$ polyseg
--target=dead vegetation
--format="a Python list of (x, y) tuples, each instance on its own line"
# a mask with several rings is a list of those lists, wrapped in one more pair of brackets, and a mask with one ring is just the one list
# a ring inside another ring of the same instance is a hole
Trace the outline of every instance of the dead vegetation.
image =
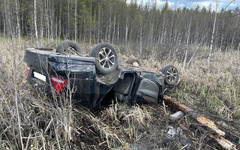
[[(113, 104), (104, 110), (99, 112), (92, 112), (83, 106), (79, 105), (76, 100), (67, 99), (63, 98), (59, 100), (54, 99), (36, 91), (26, 83), (25, 75), (27, 66), (23, 61), (24, 49), (35, 45), (27, 41), (15, 41), (2, 39), (0, 45), (1, 50), (0, 63), (0, 149), (128, 149), (158, 149), (162, 148), (171, 149), (221, 149), (220, 145), (208, 136), (210, 132), (204, 132), (201, 127), (192, 122), (188, 115), (177, 121), (169, 121), (169, 116), (172, 112), (164, 105), (140, 105), (130, 106), (120, 103)], [(164, 65), (170, 62), (174, 64), (180, 70), (180, 74), (181, 79), (177, 87), (166, 93), (172, 96), (172, 97), (198, 111), (211, 116), (222, 128), (227, 129), (226, 136), (231, 138), (236, 145), (240, 143), (239, 134), (240, 112), (240, 73), (239, 63), (240, 54), (236, 52), (228, 52), (220, 54), (216, 53), (212, 56), (210, 65), (206, 62), (205, 51), (201, 50), (192, 57), (190, 56), (188, 60), (189, 64), (185, 70), (182, 69), (181, 56), (178, 57), (178, 52), (173, 51), (168, 55), (163, 58), (154, 55), (155, 51), (147, 58), (140, 60), (142, 65), (148, 68), (154, 68), (158, 70)], [(90, 45), (83, 45), (83, 51), (90, 48)], [(122, 62), (126, 59), (126, 55), (120, 55)], [(120, 47), (117, 48), (120, 53)]]

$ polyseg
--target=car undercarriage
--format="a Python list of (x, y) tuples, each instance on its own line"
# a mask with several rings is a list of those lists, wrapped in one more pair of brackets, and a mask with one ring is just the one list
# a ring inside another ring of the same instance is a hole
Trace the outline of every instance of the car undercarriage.
[(83, 99), (87, 102), (89, 107), (96, 110), (102, 108), (102, 103), (117, 99), (118, 100), (129, 104), (140, 103), (149, 103), (154, 104), (161, 103), (164, 92), (167, 88), (172, 87), (177, 84), (179, 76), (177, 68), (171, 65), (166, 65), (159, 71), (154, 70), (128, 64), (118, 65), (118, 56), (116, 51), (109, 43), (102, 43), (98, 44), (92, 48), (88, 57), (84, 57), (80, 55), (80, 47), (75, 43), (71, 41), (65, 41), (59, 45), (56, 52), (43, 50), (34, 48), (29, 48), (25, 50), (25, 54), (24, 61), (28, 64), (27, 78), (30, 84), (39, 89), (55, 97), (63, 95), (62, 93), (70, 92), (71, 96), (78, 100)]

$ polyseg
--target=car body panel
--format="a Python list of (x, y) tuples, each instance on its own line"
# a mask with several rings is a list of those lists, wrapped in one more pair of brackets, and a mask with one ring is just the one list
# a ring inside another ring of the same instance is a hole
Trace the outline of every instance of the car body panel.
[[(38, 50), (33, 48), (25, 49), (25, 55), (24, 60), (30, 68), (29, 73), (27, 79), (33, 86), (38, 88), (46, 92), (54, 95), (52, 81), (51, 83), (52, 77), (57, 77), (57, 80), (67, 81), (67, 84), (64, 89), (65, 92), (70, 89), (72, 94), (74, 98), (79, 99), (85, 99), (88, 103), (91, 108), (96, 108), (101, 107), (101, 101), (109, 95), (112, 95), (108, 101), (117, 98), (121, 101), (131, 104), (138, 102), (149, 103), (159, 103), (161, 100), (161, 96), (165, 88), (164, 81), (164, 76), (160, 74), (142, 69), (138, 68), (130, 67), (119, 68), (115, 74), (116, 78), (111, 80), (111, 82), (103, 82), (98, 74), (97, 74), (95, 66), (96, 60), (94, 57), (89, 57), (71, 56), (61, 55), (48, 51)], [(33, 75), (36, 71), (35, 75), (39, 74), (43, 76), (43, 79), (42, 79)], [(44, 77), (46, 77), (46, 81), (44, 81)]]

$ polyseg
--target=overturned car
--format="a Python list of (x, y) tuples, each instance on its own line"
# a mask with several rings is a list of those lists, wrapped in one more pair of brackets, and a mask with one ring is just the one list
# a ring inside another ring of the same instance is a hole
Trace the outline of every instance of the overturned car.
[(118, 62), (118, 56), (116, 50), (109, 43), (102, 43), (98, 44), (92, 48), (89, 54), (89, 57), (82, 57), (80, 47), (74, 42), (70, 41), (66, 41), (59, 44), (55, 52), (51, 50), (31, 48), (26, 49), (24, 59), (28, 66), (27, 73), (27, 79), (32, 86), (57, 97), (67, 93), (76, 99), (83, 100), (93, 109), (97, 109), (102, 108), (103, 102), (108, 102), (114, 99), (125, 102), (129, 104), (140, 103), (160, 103), (164, 92), (166, 88), (174, 86), (178, 81), (179, 76), (177, 68), (171, 65), (167, 65), (162, 68), (161, 71), (157, 71), (134, 66), (129, 64), (119, 65)]

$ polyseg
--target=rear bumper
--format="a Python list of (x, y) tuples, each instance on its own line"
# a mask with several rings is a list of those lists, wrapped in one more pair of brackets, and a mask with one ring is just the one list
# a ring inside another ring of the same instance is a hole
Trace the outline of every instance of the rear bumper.
[[(98, 82), (96, 74), (95, 63), (95, 58), (91, 57), (66, 56), (54, 54), (48, 51), (41, 51), (34, 49), (26, 49), (24, 60), (28, 65), (30, 69), (27, 78), (28, 82), (35, 88), (36, 88), (43, 92), (50, 94), (50, 95), (54, 94), (55, 95), (53, 82), (51, 80), (52, 76), (60, 79), (67, 80), (67, 84), (65, 86), (58, 95), (61, 96), (62, 93), (66, 93), (71, 94), (72, 97), (81, 100), (87, 101), (90, 107), (94, 108), (98, 106), (100, 101), (111, 89), (114, 85), (114, 83), (109, 85), (105, 84), (101, 82)], [(33, 72), (36, 72), (45, 77), (47, 77), (45, 81), (35, 77)]]

